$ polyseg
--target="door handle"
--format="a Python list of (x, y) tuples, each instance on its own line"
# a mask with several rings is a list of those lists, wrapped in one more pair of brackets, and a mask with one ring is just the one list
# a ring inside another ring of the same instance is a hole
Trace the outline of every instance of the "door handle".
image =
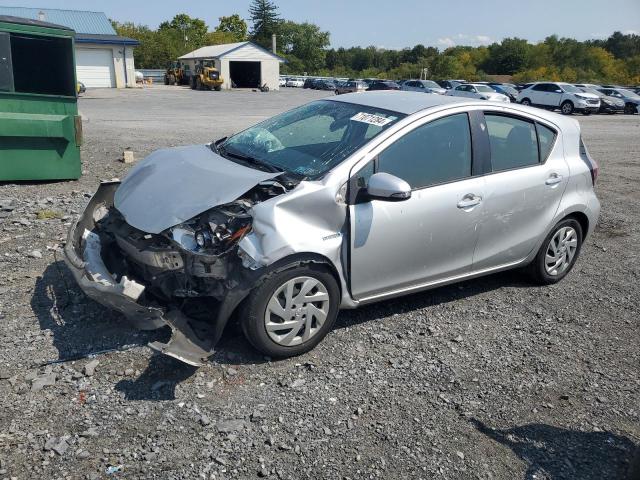
[(483, 198), (474, 194), (467, 194), (457, 203), (457, 207), (461, 209), (471, 208), (480, 204)]
[(545, 184), (550, 186), (553, 185), (559, 184), (562, 180), (563, 176), (556, 173), (552, 173), (547, 179), (545, 182)]

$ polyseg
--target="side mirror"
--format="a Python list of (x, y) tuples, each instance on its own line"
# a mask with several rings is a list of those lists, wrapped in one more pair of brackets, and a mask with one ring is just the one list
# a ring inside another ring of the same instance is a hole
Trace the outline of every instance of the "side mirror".
[(379, 172), (372, 175), (368, 182), (367, 193), (370, 198), (388, 201), (400, 201), (409, 199), (411, 196), (411, 186), (405, 181), (391, 174), (382, 172)]

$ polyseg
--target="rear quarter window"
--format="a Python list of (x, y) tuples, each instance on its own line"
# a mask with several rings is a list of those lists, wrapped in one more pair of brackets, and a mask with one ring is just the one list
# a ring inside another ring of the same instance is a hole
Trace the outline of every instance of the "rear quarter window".
[(555, 142), (556, 136), (556, 132), (549, 128), (538, 123), (536, 125), (537, 129), (539, 145), (540, 149), (540, 162), (543, 163), (546, 161), (552, 150)]

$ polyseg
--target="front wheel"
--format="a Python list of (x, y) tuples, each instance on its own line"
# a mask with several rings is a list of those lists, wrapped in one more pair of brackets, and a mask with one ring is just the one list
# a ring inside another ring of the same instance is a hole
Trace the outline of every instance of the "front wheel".
[(581, 250), (583, 236), (583, 232), (580, 224), (575, 218), (568, 218), (559, 222), (552, 230), (545, 239), (533, 262), (529, 266), (529, 274), (534, 281), (539, 284), (546, 285), (557, 283), (568, 274), (575, 264)]
[(636, 107), (635, 105), (631, 103), (627, 103), (624, 108), (624, 113), (627, 114), (634, 114), (636, 111)]
[(526, 98), (525, 98), (521, 101), (521, 105), (530, 106), (531, 104), (531, 103), (530, 99)]
[(561, 106), (560, 111), (561, 109), (561, 113), (565, 115), (569, 115), (573, 113), (574, 109), (574, 107), (573, 103), (569, 101), (565, 101)]
[(340, 297), (339, 288), (334, 276), (325, 268), (315, 263), (276, 272), (267, 277), (264, 282), (253, 290), (243, 304), (241, 311), (241, 325), (247, 339), (256, 349), (271, 357), (281, 358), (299, 355), (312, 350), (330, 331), (337, 317)]

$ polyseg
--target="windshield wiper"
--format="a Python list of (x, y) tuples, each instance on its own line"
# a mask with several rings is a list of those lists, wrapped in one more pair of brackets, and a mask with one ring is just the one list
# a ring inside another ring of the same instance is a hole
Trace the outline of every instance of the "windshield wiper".
[(247, 155), (229, 151), (222, 145), (217, 148), (219, 154), (223, 156), (228, 156), (245, 162), (274, 173), (282, 171), (274, 166), (258, 159)]

